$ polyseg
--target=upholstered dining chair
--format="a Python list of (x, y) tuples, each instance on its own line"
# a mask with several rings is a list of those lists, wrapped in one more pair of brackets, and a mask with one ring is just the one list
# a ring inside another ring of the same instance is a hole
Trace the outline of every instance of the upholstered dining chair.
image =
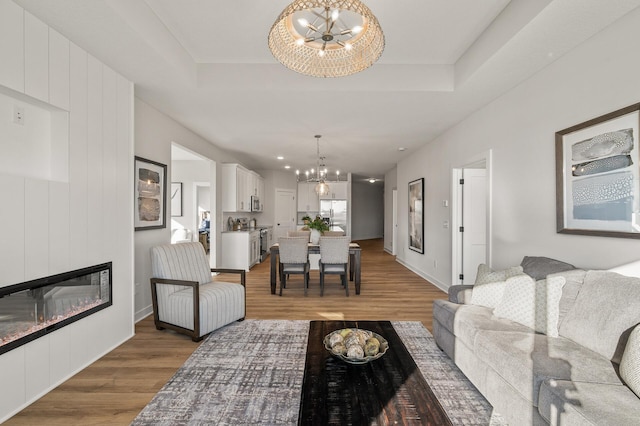
[(279, 245), (280, 281), (280, 295), (281, 297), (283, 287), (286, 288), (286, 281), (289, 274), (302, 274), (304, 277), (304, 294), (307, 295), (310, 271), (310, 267), (308, 255), (308, 245), (309, 239), (303, 236), (301, 237), (280, 237), (278, 241)]
[(301, 230), (297, 231), (288, 231), (287, 234), (288, 237), (306, 237), (308, 242), (310, 240), (310, 236), (311, 232), (310, 230), (307, 231)]
[(323, 236), (345, 236), (345, 232), (343, 231), (324, 231)]
[[(198, 242), (156, 246), (151, 248), (152, 277), (150, 281), (155, 325), (158, 330), (169, 329), (191, 336), (193, 341), (200, 341), (207, 334), (231, 322), (244, 320), (246, 299), (245, 286), (245, 271), (237, 269), (210, 268), (203, 246)], [(238, 274), (240, 283), (232, 283), (212, 280), (212, 272), (229, 273)]]
[(325, 274), (333, 274), (340, 275), (342, 284), (345, 289), (346, 296), (349, 296), (348, 282), (347, 278), (349, 257), (349, 248), (350, 238), (346, 236), (322, 236), (319, 241), (320, 257), (319, 263), (321, 296), (323, 295), (324, 289)]

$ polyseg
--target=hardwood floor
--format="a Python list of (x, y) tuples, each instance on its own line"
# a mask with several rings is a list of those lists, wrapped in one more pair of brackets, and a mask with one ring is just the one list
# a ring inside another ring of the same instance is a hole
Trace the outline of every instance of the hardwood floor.
[[(186, 336), (167, 331), (157, 331), (150, 316), (136, 324), (135, 336), (58, 387), (6, 422), (5, 425), (128, 425), (199, 345)], [(320, 297), (318, 271), (312, 271), (308, 296), (304, 298), (302, 276), (294, 276), (288, 281), (282, 297), (270, 294), (268, 260), (254, 267), (247, 275), (247, 304), (246, 311), (248, 319), (336, 319), (359, 320), (381, 319), (421, 321), (430, 331), (432, 324), (432, 300), (446, 297), (445, 293), (396, 262), (394, 257), (383, 251), (382, 240), (366, 240), (360, 242), (362, 249), (362, 292), (356, 297), (354, 285), (350, 283), (350, 297), (346, 297), (338, 276), (329, 276), (326, 281), (324, 297)]]

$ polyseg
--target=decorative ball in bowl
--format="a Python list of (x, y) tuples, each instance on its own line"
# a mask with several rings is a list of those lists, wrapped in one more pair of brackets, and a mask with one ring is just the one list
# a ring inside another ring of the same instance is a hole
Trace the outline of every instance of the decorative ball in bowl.
[(357, 365), (366, 364), (383, 356), (386, 352), (388, 348), (388, 344), (387, 340), (378, 334), (370, 331), (356, 328), (340, 329), (328, 334), (324, 339), (324, 346), (334, 356), (348, 363)]

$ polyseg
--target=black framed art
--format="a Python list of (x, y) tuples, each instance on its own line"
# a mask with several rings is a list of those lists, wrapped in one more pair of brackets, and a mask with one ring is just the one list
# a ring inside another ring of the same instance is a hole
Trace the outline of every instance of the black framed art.
[(408, 200), (409, 204), (408, 208), (409, 214), (408, 233), (409, 247), (411, 250), (424, 254), (424, 178), (419, 178), (409, 183), (409, 189)]
[(166, 174), (167, 166), (163, 164), (136, 156), (134, 168), (134, 203), (135, 209), (134, 226), (136, 231), (143, 230), (166, 228), (165, 214), (166, 210)]

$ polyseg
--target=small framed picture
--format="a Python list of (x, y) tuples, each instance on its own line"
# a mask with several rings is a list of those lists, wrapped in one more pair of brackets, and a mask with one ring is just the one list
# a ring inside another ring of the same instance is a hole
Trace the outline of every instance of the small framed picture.
[(171, 217), (179, 217), (183, 216), (182, 207), (182, 182), (171, 182)]
[(134, 203), (135, 209), (134, 226), (136, 231), (143, 230), (157, 229), (166, 227), (165, 215), (166, 209), (166, 174), (167, 166), (163, 164), (136, 156), (134, 170)]
[(640, 238), (640, 179), (638, 137), (640, 122), (640, 104), (635, 104), (560, 131), (556, 133), (556, 203), (557, 233), (612, 237)]

